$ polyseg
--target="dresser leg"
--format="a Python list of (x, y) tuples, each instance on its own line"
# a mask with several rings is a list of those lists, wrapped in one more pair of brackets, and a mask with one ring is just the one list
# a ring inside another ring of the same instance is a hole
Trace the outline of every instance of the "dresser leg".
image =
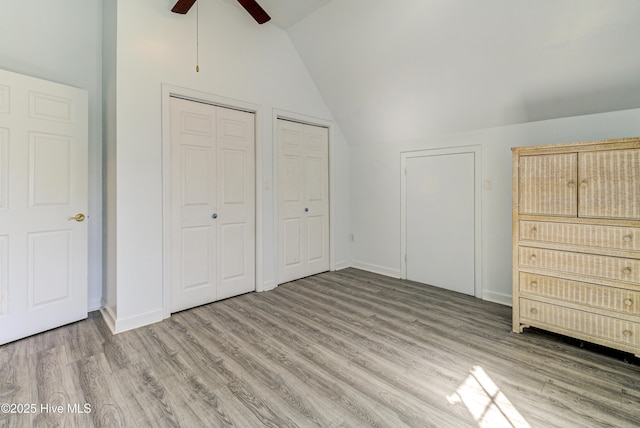
[(524, 329), (530, 327), (529, 325), (519, 324), (514, 326), (513, 331), (516, 333), (522, 333)]

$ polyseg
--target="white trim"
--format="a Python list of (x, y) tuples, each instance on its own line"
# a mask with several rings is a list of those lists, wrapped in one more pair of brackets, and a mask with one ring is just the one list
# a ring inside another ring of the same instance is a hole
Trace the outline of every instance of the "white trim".
[(483, 294), (483, 300), (492, 302), (511, 307), (513, 303), (512, 297), (509, 293), (509, 295), (492, 291), (485, 291)]
[(390, 277), (397, 278), (402, 278), (402, 271), (385, 267), (360, 261), (352, 260), (350, 264), (350, 267)]
[(263, 283), (263, 225), (262, 202), (263, 198), (262, 175), (262, 106), (244, 101), (229, 98), (192, 89), (177, 86), (162, 82), (162, 120), (163, 198), (163, 318), (169, 318), (171, 314), (171, 290), (169, 278), (171, 278), (170, 263), (164, 261), (170, 252), (170, 241), (169, 236), (171, 221), (170, 213), (171, 209), (169, 193), (170, 185), (170, 146), (171, 142), (170, 125), (170, 98), (175, 97), (253, 113), (255, 117), (255, 290), (261, 292)]
[(158, 322), (163, 320), (163, 308), (151, 311), (125, 318), (120, 318), (115, 320), (115, 328), (112, 333), (116, 334), (131, 330)]
[(334, 198), (336, 193), (334, 188), (336, 180), (333, 177), (332, 167), (335, 150), (333, 150), (333, 134), (335, 125), (333, 121), (305, 115), (280, 109), (274, 108), (272, 113), (273, 157), (272, 163), (273, 167), (272, 172), (273, 205), (274, 239), (273, 245), (274, 253), (274, 279), (276, 286), (279, 285), (278, 270), (279, 256), (278, 245), (279, 241), (278, 232), (278, 196), (277, 191), (278, 187), (277, 178), (278, 165), (277, 120), (279, 119), (292, 121), (314, 126), (323, 127), (328, 129), (328, 147), (329, 157), (328, 161), (329, 193), (329, 265), (330, 272), (336, 270), (335, 253), (335, 222), (333, 221), (335, 213), (335, 203)]
[(474, 212), (474, 228), (475, 232), (474, 241), (474, 254), (475, 258), (474, 275), (474, 295), (479, 298), (483, 298), (482, 272), (482, 206), (481, 202), (482, 196), (482, 172), (481, 145), (466, 146), (436, 149), (401, 152), (401, 250), (400, 254), (401, 278), (407, 279), (407, 265), (406, 261), (407, 239), (406, 208), (406, 173), (407, 159), (419, 157), (469, 153), (474, 154), (474, 163), (475, 167), (474, 176), (474, 183), (475, 187), (474, 196), (475, 201)]
[(117, 316), (112, 308), (102, 299), (102, 307), (99, 309), (105, 322), (114, 335), (116, 330), (115, 328), (116, 320)]
[(333, 270), (335, 270), (336, 271), (345, 269), (351, 267), (350, 263), (347, 261), (343, 261), (339, 262), (336, 262), (336, 263)]
[(267, 281), (263, 283), (261, 289), (260, 289), (256, 291), (262, 292), (271, 290), (276, 288), (276, 285), (274, 280), (270, 280), (272, 281)]

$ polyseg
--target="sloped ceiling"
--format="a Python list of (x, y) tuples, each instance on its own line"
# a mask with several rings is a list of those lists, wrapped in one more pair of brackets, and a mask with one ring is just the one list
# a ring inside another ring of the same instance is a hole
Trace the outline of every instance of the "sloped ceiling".
[(333, 0), (288, 28), (291, 38), (348, 141), (351, 145), (418, 139), (426, 136), (556, 118), (640, 107), (640, 0)]
[[(272, 18), (270, 22), (281, 27), (281, 28), (286, 29), (298, 22), (319, 8), (329, 3), (332, 0), (257, 0), (260, 5)], [(235, 6), (240, 7), (237, 0), (223, 0), (226, 2)]]

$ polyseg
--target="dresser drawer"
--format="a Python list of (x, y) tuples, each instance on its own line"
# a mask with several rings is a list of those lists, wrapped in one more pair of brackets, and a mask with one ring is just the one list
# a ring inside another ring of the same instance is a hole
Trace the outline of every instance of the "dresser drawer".
[(545, 222), (529, 221), (519, 221), (519, 240), (526, 240), (573, 245), (633, 251), (640, 251), (640, 228), (598, 225)]
[(620, 319), (562, 307), (550, 304), (520, 298), (520, 317), (525, 323), (528, 319), (533, 326), (554, 327), (572, 332), (580, 333), (584, 336), (606, 340), (636, 347), (640, 345), (640, 324)]
[(601, 309), (633, 315), (640, 315), (640, 293), (624, 289), (598, 285), (552, 277), (521, 272), (519, 276), (519, 288), (521, 295), (537, 296), (584, 305)]
[(542, 269), (614, 280), (622, 281), (636, 284), (640, 284), (640, 260), (570, 252), (537, 248), (533, 247), (519, 246), (519, 267)]

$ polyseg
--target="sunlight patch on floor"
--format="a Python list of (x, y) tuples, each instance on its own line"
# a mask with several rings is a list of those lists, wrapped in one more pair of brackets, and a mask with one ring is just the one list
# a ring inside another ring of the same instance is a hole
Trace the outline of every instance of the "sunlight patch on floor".
[(506, 427), (531, 427), (527, 422), (487, 374), (480, 366), (474, 366), (467, 377), (453, 394), (447, 397), (449, 403), (454, 404), (463, 403), (467, 408), (479, 427), (485, 428)]

